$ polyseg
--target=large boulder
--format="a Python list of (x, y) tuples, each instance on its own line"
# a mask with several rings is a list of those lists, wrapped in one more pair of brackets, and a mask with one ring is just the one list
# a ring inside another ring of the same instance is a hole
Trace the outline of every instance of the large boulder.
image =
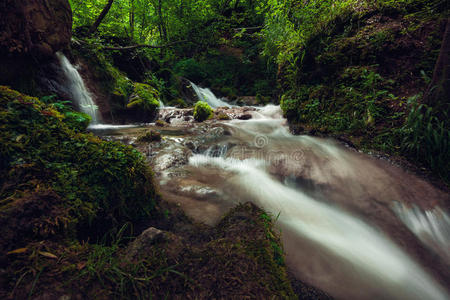
[(192, 87), (191, 82), (186, 78), (179, 76), (181, 77), (177, 77), (178, 89), (182, 97), (187, 104), (192, 106), (199, 100), (193, 88)]
[(0, 63), (3, 67), (0, 73), (0, 82), (8, 83), (16, 78), (31, 66), (44, 62), (54, 57), (55, 52), (68, 47), (71, 39), (72, 17), (72, 12), (68, 0), (4, 0), (0, 2)]

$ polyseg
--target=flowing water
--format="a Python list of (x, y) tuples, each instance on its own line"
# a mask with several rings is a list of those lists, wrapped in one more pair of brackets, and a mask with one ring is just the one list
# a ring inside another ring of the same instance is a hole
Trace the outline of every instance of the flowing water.
[(202, 88), (191, 82), (190, 83), (191, 85), (196, 94), (199, 99), (200, 100), (208, 103), (212, 108), (225, 107), (231, 107), (231, 105), (215, 96), (210, 89), (206, 88)]
[[(201, 124), (176, 122), (173, 127), (162, 130), (163, 142), (140, 149), (148, 158), (160, 182), (162, 195), (169, 201), (177, 202), (193, 219), (214, 225), (226, 211), (238, 203), (251, 201), (277, 217), (277, 226), (281, 230), (287, 265), (297, 278), (322, 289), (338, 299), (449, 299), (450, 269), (450, 225), (448, 212), (449, 194), (433, 186), (424, 180), (389, 163), (344, 147), (332, 140), (306, 136), (293, 136), (288, 130), (278, 106), (270, 105), (263, 108), (250, 108), (252, 120), (210, 121)], [(203, 90), (198, 91), (211, 106), (225, 106)], [(138, 128), (122, 130), (123, 135), (138, 134)], [(160, 114), (177, 113), (177, 109), (162, 109)], [(228, 110), (240, 110), (234, 107)]]
[(60, 52), (57, 52), (56, 55), (59, 61), (64, 75), (66, 80), (66, 85), (68, 88), (70, 95), (72, 99), (75, 103), (78, 108), (84, 113), (88, 114), (91, 118), (91, 124), (99, 124), (101, 120), (100, 114), (91, 94), (88, 90), (81, 76), (76, 68), (70, 62), (64, 54)]

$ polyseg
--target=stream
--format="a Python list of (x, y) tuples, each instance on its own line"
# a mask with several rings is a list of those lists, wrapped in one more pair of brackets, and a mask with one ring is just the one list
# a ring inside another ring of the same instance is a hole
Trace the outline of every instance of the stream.
[[(450, 220), (444, 209), (449, 200), (448, 195), (419, 178), (389, 163), (349, 149), (332, 140), (306, 136), (295, 136), (289, 133), (278, 105), (251, 109), (251, 120), (211, 121), (201, 124), (175, 117), (169, 120), (177, 125), (159, 128), (164, 138), (162, 142), (136, 146), (145, 154), (156, 173), (164, 199), (180, 205), (188, 215), (198, 221), (214, 226), (227, 210), (239, 203), (251, 201), (272, 214), (282, 235), (287, 264), (296, 277), (313, 285), (340, 299), (448, 299), (449, 274)], [(135, 137), (153, 125), (143, 127), (112, 130), (104, 136), (133, 144)], [(179, 111), (182, 117), (185, 110), (161, 109), (161, 117)]]
[[(289, 270), (299, 279), (321, 289), (337, 299), (449, 299), (450, 275), (450, 239), (449, 194), (435, 187), (423, 179), (387, 161), (360, 153), (333, 140), (302, 135), (296, 136), (290, 133), (279, 106), (270, 105), (263, 107), (220, 107), (232, 120), (210, 120), (199, 124), (192, 120), (192, 110), (160, 107), (160, 117), (170, 125), (161, 128), (153, 124), (138, 126), (94, 124), (90, 130), (108, 140), (118, 140), (134, 146), (144, 154), (155, 172), (164, 199), (177, 204), (193, 219), (211, 225), (215, 225), (226, 212), (237, 204), (251, 201), (272, 214), (281, 233)], [(161, 132), (162, 142), (136, 143), (136, 137), (153, 128)], [(208, 90), (193, 86), (199, 98), (217, 107), (223, 102)], [(243, 120), (238, 119), (244, 114), (251, 115)]]

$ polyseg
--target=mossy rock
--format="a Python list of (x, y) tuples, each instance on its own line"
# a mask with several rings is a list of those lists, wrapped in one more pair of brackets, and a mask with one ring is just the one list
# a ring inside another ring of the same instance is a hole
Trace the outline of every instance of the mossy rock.
[(218, 114), (217, 117), (218, 120), (231, 120), (230, 116), (227, 114), (222, 112)]
[(90, 134), (78, 132), (65, 123), (63, 114), (35, 98), (24, 95), (5, 87), (0, 87), (0, 222), (4, 233), (0, 238), (0, 248), (2, 252), (25, 246), (27, 242), (53, 236), (77, 237), (81, 239), (90, 238), (96, 239), (128, 222), (135, 222), (141, 219), (150, 217), (158, 197), (154, 189), (152, 172), (146, 165), (140, 153), (131, 147), (115, 142), (106, 142)]
[(156, 118), (157, 114), (157, 110), (159, 106), (159, 92), (153, 87), (149, 85), (141, 83), (134, 83), (133, 86), (134, 87), (133, 92), (129, 98), (127, 108), (135, 115), (135, 119), (146, 122), (151, 122)]
[(157, 141), (161, 141), (161, 133), (158, 131), (154, 130), (150, 130), (138, 137), (136, 141), (142, 143)]
[(202, 122), (212, 117), (213, 115), (213, 110), (208, 104), (208, 103), (202, 101), (198, 101), (195, 105), (194, 107), (194, 111), (193, 115), (195, 120), (199, 122)]
[(163, 120), (159, 119), (155, 121), (155, 125), (161, 127), (165, 127), (169, 125), (169, 123), (168, 123)]
[(169, 100), (169, 104), (178, 108), (187, 108), (188, 106), (184, 100), (180, 98), (175, 98), (177, 99), (174, 99), (170, 101)]

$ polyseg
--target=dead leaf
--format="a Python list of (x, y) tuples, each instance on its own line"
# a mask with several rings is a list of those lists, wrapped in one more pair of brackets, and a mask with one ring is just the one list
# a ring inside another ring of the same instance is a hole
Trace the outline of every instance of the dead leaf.
[(86, 262), (81, 262), (77, 264), (77, 268), (78, 270), (82, 270), (86, 265)]
[(40, 254), (45, 257), (48, 258), (53, 259), (57, 259), (57, 256), (49, 252), (39, 251), (39, 255)]
[(7, 255), (13, 254), (17, 254), (24, 253), (29, 249), (26, 248), (20, 248), (7, 252)]

